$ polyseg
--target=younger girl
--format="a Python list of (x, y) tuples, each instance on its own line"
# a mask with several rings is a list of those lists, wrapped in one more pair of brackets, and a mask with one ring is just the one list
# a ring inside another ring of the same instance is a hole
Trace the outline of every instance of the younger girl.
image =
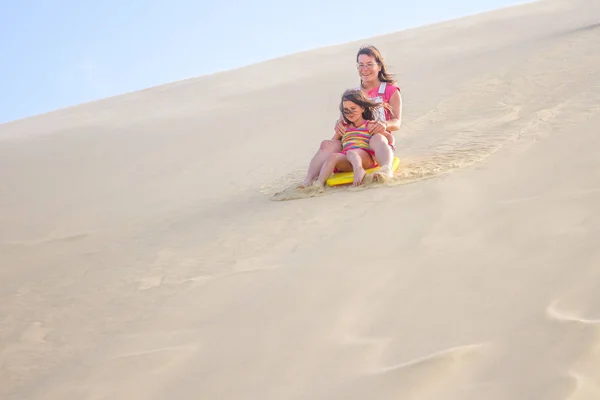
[[(347, 124), (343, 133), (336, 132), (332, 140), (341, 140), (342, 148), (341, 152), (330, 154), (321, 166), (315, 166), (314, 170), (309, 172), (303, 186), (309, 185), (314, 181), (318, 170), (319, 174), (317, 181), (319, 186), (325, 186), (327, 180), (333, 172), (354, 172), (353, 187), (361, 184), (366, 174), (365, 168), (375, 167), (374, 153), (369, 146), (369, 141), (373, 135), (369, 131), (368, 125), (375, 120), (375, 114), (382, 105), (370, 99), (359, 89), (351, 89), (343, 93), (340, 105), (340, 110)], [(386, 130), (383, 134), (389, 143), (393, 143), (394, 137)]]

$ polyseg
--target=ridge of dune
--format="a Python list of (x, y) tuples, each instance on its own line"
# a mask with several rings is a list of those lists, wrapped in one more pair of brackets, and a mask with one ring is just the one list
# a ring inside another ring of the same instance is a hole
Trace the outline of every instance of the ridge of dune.
[[(294, 190), (319, 142), (330, 135), (341, 91), (357, 83), (352, 60), (360, 41), (289, 56), (220, 74), (170, 84), (0, 125), (0, 398), (5, 399), (340, 399), (503, 399), (595, 400), (600, 392), (600, 303), (597, 296), (600, 259), (600, 161), (598, 157), (600, 113), (600, 3), (590, 0), (544, 0), (373, 38), (400, 81), (404, 103), (403, 128), (396, 134), (401, 165), (391, 184), (331, 189), (307, 197)], [(311, 113), (310, 129), (297, 118), (300, 109)]]
[[(110, 110), (123, 105), (131, 106), (140, 100), (161, 101), (152, 96), (168, 96), (169, 92), (180, 90), (190, 92), (201, 90), (212, 92), (218, 91), (224, 96), (246, 89), (238, 84), (229, 84), (223, 81), (230, 79), (239, 82), (253, 76), (259, 78), (256, 85), (252, 89), (263, 88), (267, 85), (272, 86), (313, 75), (313, 71), (304, 73), (301, 69), (295, 68), (300, 61), (317, 57), (324, 57), (328, 60), (327, 73), (340, 72), (339, 61), (333, 66), (333, 62), (351, 55), (360, 44), (372, 41), (386, 41), (404, 36), (410, 39), (432, 30), (439, 34), (443, 31), (451, 32), (463, 28), (506, 20), (528, 14), (525, 6), (539, 2), (547, 4), (553, 2), (546, 0), (529, 0), (516, 5), (511, 5), (497, 9), (485, 11), (461, 17), (378, 35), (368, 38), (351, 41), (343, 44), (329, 45), (318, 48), (280, 56), (240, 67), (151, 86), (142, 89), (76, 104), (0, 124), (0, 141), (3, 135), (14, 139), (29, 133), (28, 124), (36, 121), (48, 119), (56, 125), (61, 125), (62, 120), (67, 119), (70, 125), (77, 124), (77, 119), (91, 116), (88, 109), (92, 109), (95, 117), (102, 116), (107, 107)], [(279, 74), (273, 75), (269, 71), (280, 66)], [(556, 4), (548, 7), (537, 6), (539, 9), (556, 8)], [(161, 105), (173, 103), (173, 99), (169, 99)], [(514, 32), (507, 32), (514, 38)], [(195, 95), (203, 95), (196, 91)], [(176, 104), (180, 109), (182, 104)], [(113, 117), (110, 113), (107, 118)]]
[[(481, 22), (482, 18), (510, 18), (511, 9), (540, 0), (524, 0), (520, 4), (510, 5), (492, 10), (482, 11), (461, 17), (449, 19), (381, 34), (373, 36), (367, 39), (359, 39), (340, 44), (327, 45), (316, 48), (278, 56), (250, 64), (197, 76), (185, 78), (169, 82), (153, 85), (140, 89), (113, 95), (63, 107), (26, 117), (0, 123), (0, 128), (4, 125), (3, 130), (7, 131), (17, 125), (29, 122), (33, 119), (51, 118), (57, 114), (75, 112), (83, 108), (96, 107), (95, 112), (106, 103), (124, 101), (129, 98), (155, 92), (160, 92), (185, 85), (204, 83), (210, 84), (211, 80), (227, 79), (228, 76), (251, 70), (261, 69), (270, 64), (282, 62), (286, 64), (299, 58), (310, 57), (317, 53), (325, 54), (337, 52), (341, 48), (355, 47), (366, 40), (378, 40), (389, 36), (401, 34), (408, 34), (414, 30), (421, 30), (435, 28), (453, 27), (459, 24), (465, 24), (472, 20)], [(296, 77), (297, 71), (287, 69)], [(271, 82), (261, 82), (269, 84)]]

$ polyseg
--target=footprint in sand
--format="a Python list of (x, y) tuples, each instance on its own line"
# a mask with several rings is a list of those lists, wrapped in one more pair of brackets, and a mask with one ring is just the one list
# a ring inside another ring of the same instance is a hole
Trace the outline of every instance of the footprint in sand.
[(21, 341), (24, 343), (34, 344), (35, 343), (45, 343), (46, 341), (45, 339), (49, 332), (49, 330), (43, 322), (37, 321), (30, 324), (21, 335)]

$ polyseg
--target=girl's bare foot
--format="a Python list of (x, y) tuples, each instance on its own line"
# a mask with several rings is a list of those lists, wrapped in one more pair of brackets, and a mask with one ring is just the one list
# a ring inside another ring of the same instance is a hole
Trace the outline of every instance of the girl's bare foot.
[(305, 179), (305, 180), (295, 188), (300, 189), (305, 189), (310, 187), (315, 183), (316, 179)]
[(356, 186), (354, 187), (361, 185), (366, 175), (366, 170), (365, 172), (364, 168), (361, 168), (354, 171), (354, 177), (353, 186)]

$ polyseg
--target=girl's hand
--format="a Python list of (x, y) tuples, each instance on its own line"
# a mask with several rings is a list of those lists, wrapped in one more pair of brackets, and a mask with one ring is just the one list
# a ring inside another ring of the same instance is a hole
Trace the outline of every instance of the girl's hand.
[(375, 134), (383, 134), (385, 133), (387, 129), (387, 125), (383, 122), (379, 121), (369, 121), (368, 126), (369, 132), (374, 135)]

